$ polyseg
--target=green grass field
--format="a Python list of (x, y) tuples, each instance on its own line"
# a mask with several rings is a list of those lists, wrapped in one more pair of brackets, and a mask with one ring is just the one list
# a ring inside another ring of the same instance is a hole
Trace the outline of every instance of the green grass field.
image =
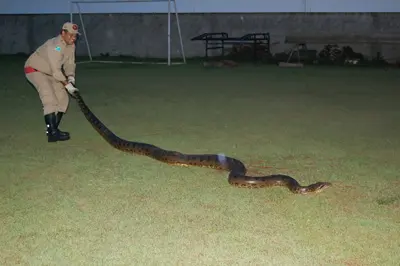
[(279, 187), (255, 190), (233, 188), (227, 181), (227, 173), (208, 169), (170, 166), (145, 157), (123, 153), (111, 147), (94, 131), (72, 98), (69, 110), (60, 128), (70, 132), (72, 140), (61, 143), (47, 144), (40, 100), (24, 78), (22, 59), (4, 59), (0, 67), (1, 82), (0, 183), (0, 265), (286, 265), (398, 265), (400, 258), (400, 103), (400, 71), (374, 68), (307, 67), (303, 69), (279, 68), (275, 66), (242, 66), (232, 69), (205, 69), (199, 64), (172, 67), (83, 64), (77, 67), (77, 85), (90, 108), (109, 128), (122, 138), (143, 142), (186, 153), (223, 153), (241, 160), (247, 165), (251, 174), (260, 175), (278, 173), (291, 175), (304, 184), (320, 181), (329, 181), (334, 185), (320, 194), (301, 196)]

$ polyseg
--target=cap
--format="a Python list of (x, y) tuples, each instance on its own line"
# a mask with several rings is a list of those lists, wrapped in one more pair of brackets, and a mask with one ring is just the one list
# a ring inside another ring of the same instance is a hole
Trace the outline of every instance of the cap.
[(68, 31), (69, 33), (81, 35), (80, 34), (78, 30), (78, 25), (74, 24), (70, 22), (67, 22), (63, 24), (62, 29)]

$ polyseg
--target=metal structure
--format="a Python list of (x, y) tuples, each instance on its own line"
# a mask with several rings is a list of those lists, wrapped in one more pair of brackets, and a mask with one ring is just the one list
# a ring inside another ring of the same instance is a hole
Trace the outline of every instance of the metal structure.
[[(93, 4), (116, 3), (133, 3), (146, 2), (150, 3), (159, 2), (168, 2), (168, 25), (167, 40), (168, 46), (167, 63), (154, 63), (157, 64), (165, 64), (169, 65), (176, 64), (186, 64), (186, 60), (183, 43), (180, 25), (177, 7), (176, 0), (71, 0), (70, 3), (70, 21), (73, 22), (74, 7), (76, 6), (82, 28), (83, 35), (87, 48), (89, 58), (89, 62), (114, 63), (128, 63), (123, 61), (97, 61), (93, 60), (91, 51), (82, 14), (81, 9), (81, 4)], [(172, 2), (176, 18), (177, 28), (179, 36), (180, 42), (181, 54), (183, 59), (183, 63), (172, 63), (171, 60), (171, 16)], [(142, 64), (145, 62), (128, 62), (134, 64)]]

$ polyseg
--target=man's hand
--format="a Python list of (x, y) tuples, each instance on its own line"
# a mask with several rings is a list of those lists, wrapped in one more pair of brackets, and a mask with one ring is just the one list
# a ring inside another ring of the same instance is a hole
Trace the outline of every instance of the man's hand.
[(74, 87), (75, 85), (75, 80), (74, 76), (68, 76), (68, 79), (67, 79), (69, 83), (72, 83)]
[(67, 83), (69, 84), (65, 85), (65, 87), (70, 94), (72, 95), (75, 93), (73, 92), (80, 91), (71, 83)]

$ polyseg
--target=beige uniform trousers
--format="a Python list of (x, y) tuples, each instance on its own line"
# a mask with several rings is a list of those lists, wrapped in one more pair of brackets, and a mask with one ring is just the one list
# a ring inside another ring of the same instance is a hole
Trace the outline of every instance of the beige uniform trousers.
[(46, 115), (55, 112), (66, 112), (68, 108), (69, 102), (69, 97), (67, 92), (62, 83), (58, 81), (51, 76), (38, 72), (26, 73), (26, 77), (31, 84), (35, 87), (39, 95), (43, 108), (43, 114)]

